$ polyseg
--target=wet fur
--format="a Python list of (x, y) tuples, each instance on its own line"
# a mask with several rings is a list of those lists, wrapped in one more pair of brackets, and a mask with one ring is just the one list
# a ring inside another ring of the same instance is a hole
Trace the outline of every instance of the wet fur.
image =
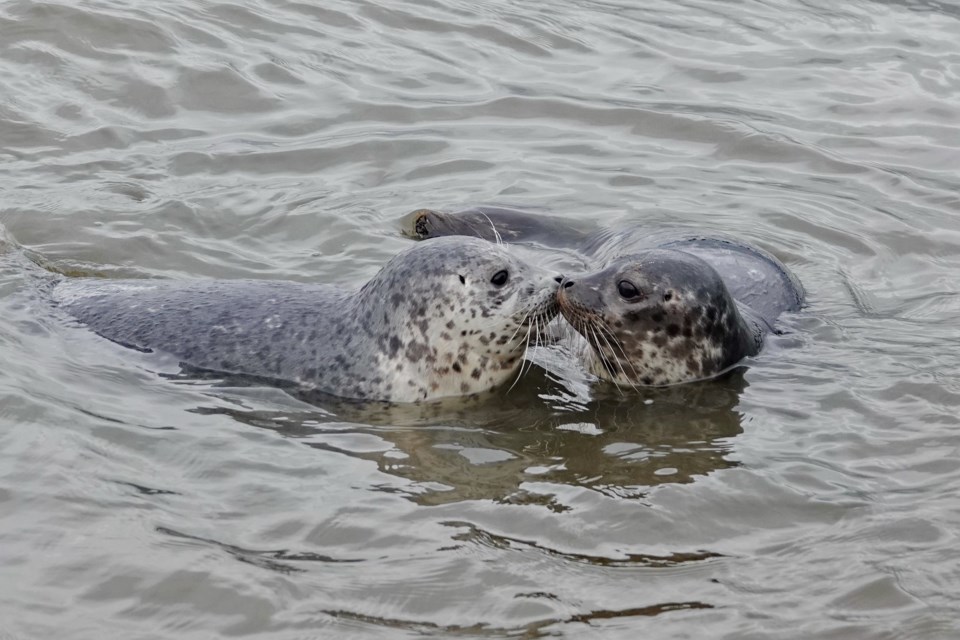
[[(652, 232), (640, 226), (620, 231), (587, 231), (582, 225), (508, 209), (481, 207), (451, 214), (421, 209), (407, 217), (408, 235), (424, 238), (458, 234), (489, 236), (491, 222), (505, 238), (563, 250), (574, 246), (583, 256), (588, 272), (573, 275), (568, 286), (557, 291), (561, 314), (590, 345), (586, 364), (598, 376), (626, 386), (671, 384), (712, 377), (760, 350), (764, 339), (781, 313), (801, 309), (804, 291), (796, 277), (775, 257), (761, 249), (732, 238), (685, 232)], [(671, 287), (675, 294), (670, 302), (649, 297), (644, 305), (631, 305), (617, 295), (615, 287), (622, 274), (632, 269), (658, 297)], [(490, 221), (483, 230), (480, 219)]]
[[(657, 250), (618, 259), (602, 271), (577, 277), (557, 293), (561, 314), (591, 344), (593, 357), (589, 365), (595, 374), (623, 385), (661, 386), (711, 377), (745, 357), (758, 353), (762, 340), (762, 329), (757, 320), (743, 316), (717, 273), (705, 261), (680, 251)], [(616, 282), (629, 279), (643, 291), (643, 298), (633, 302), (625, 300), (617, 291)]]
[[(474, 238), (433, 239), (399, 254), (358, 291), (328, 285), (262, 281), (184, 281), (66, 279), (54, 290), (61, 307), (103, 337), (132, 348), (170, 353), (191, 367), (290, 381), (340, 397), (407, 402), (475, 393), (512, 380), (518, 374), (528, 342), (556, 313), (554, 274), (521, 261), (506, 249)], [(510, 278), (501, 288), (490, 283), (491, 276), (505, 268)]]

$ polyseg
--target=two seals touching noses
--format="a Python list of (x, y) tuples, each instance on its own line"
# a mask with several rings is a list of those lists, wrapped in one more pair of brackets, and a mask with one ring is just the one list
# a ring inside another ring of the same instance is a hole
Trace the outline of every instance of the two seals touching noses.
[[(186, 281), (63, 279), (53, 292), (61, 307), (101, 336), (131, 348), (172, 354), (188, 367), (297, 383), (335, 396), (365, 400), (409, 402), (472, 394), (500, 385), (518, 377), (526, 351), (558, 313), (588, 342), (585, 365), (598, 376), (624, 386), (658, 386), (711, 378), (759, 351), (779, 314), (802, 306), (803, 288), (781, 262), (763, 250), (734, 239), (687, 233), (652, 233), (640, 226), (620, 231), (591, 232), (582, 226), (506, 209), (475, 209), (452, 215), (423, 210), (412, 214), (410, 235), (428, 240), (397, 255), (358, 291), (330, 285), (263, 281)], [(587, 271), (567, 279), (522, 259), (501, 243), (502, 235), (518, 243), (531, 242), (538, 249), (574, 250)]]
[(805, 295), (797, 278), (774, 255), (738, 239), (682, 230), (654, 231), (638, 224), (621, 230), (589, 230), (585, 225), (498, 207), (479, 207), (450, 214), (421, 208), (404, 217), (404, 233), (418, 239), (457, 235), (473, 235), (486, 238), (501, 237), (539, 249), (574, 252), (585, 266), (584, 273), (573, 275), (558, 288), (557, 299), (562, 317), (588, 342), (584, 365), (597, 376), (623, 386), (661, 386), (713, 377), (760, 350), (766, 335), (783, 312), (800, 310)]
[(101, 336), (137, 350), (168, 352), (194, 368), (294, 382), (337, 396), (365, 400), (411, 402), (481, 392), (517, 377), (527, 346), (557, 314), (555, 295), (560, 276), (521, 260), (503, 246), (475, 238), (446, 237), (415, 245), (394, 257), (358, 291), (330, 285), (264, 281), (184, 281), (64, 279), (53, 292), (61, 307)]

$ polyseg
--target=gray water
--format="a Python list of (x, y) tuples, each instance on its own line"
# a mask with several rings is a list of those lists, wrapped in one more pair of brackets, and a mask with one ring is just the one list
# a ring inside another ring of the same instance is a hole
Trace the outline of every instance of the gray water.
[(960, 294), (960, 3), (943, 1), (764, 1), (396, 2), (5, 0), (0, 5), (0, 220), (18, 240), (62, 273), (103, 277), (258, 278), (360, 284), (411, 241), (399, 235), (399, 216), (419, 207), (453, 210), (483, 203), (516, 206), (603, 225), (691, 226), (738, 235), (779, 255), (806, 284), (809, 303), (747, 368), (723, 381), (622, 395), (603, 388), (575, 390), (536, 368), (517, 387), (477, 400), (383, 410), (324, 403), (269, 387), (180, 377), (175, 365), (107, 342), (57, 316), (15, 262), (0, 268), (0, 638), (552, 638), (955, 638), (960, 636)]

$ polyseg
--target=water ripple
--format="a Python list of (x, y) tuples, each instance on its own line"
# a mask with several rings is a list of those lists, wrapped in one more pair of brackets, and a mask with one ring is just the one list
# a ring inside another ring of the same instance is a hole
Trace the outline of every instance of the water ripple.
[(181, 376), (177, 363), (107, 344), (50, 308), (15, 256), (0, 255), (0, 566), (0, 614), (16, 637), (209, 637), (213, 635), (583, 637), (956, 637), (958, 633), (957, 510), (958, 304), (960, 108), (960, 9), (937, 0), (671, 1), (586, 0), (575, 4), (365, 0), (142, 3), (114, 0), (9, 0), (0, 5), (0, 221), (41, 263), (66, 276), (267, 278), (360, 285), (409, 241), (399, 234), (398, 216), (421, 207), (459, 209), (480, 203), (512, 205), (601, 226), (695, 227), (742, 236), (781, 256), (807, 285), (808, 303), (747, 367), (721, 381), (624, 397), (599, 389), (592, 398), (537, 367), (510, 393), (421, 407), (365, 407), (233, 380)]

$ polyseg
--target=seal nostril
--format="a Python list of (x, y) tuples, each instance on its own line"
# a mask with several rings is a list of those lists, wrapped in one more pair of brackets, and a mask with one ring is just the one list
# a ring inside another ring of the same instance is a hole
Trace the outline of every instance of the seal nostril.
[(564, 288), (569, 288), (574, 285), (574, 281), (570, 280), (568, 280), (564, 282), (563, 281), (562, 286)]
[(564, 280), (564, 276), (560, 275), (554, 277), (554, 280), (558, 283), (562, 284)]

